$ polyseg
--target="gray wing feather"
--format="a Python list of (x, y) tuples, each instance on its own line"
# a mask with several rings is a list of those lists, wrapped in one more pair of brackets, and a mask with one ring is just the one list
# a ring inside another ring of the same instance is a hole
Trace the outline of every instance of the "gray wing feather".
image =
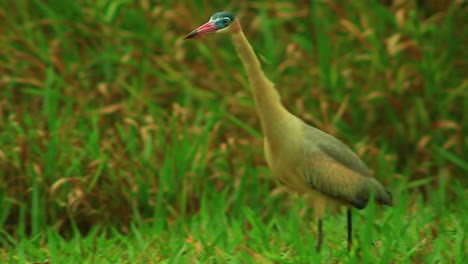
[(349, 169), (358, 173), (363, 176), (367, 177), (371, 177), (371, 173), (367, 167), (355, 153), (347, 146), (339, 140), (326, 133), (322, 131), (307, 125), (305, 125), (306, 133), (306, 140), (310, 140), (316, 144), (320, 150), (324, 152), (328, 156), (341, 164)]
[(318, 144), (318, 147), (327, 155), (343, 165), (348, 168), (358, 173), (363, 176), (371, 177), (370, 172), (365, 165), (357, 156), (354, 152), (353, 152), (346, 146), (340, 142), (342, 145), (342, 147), (337, 147), (336, 145), (324, 144)]
[[(352, 150), (340, 141), (322, 131), (307, 125), (305, 125), (304, 137), (305, 141), (303, 145), (305, 156), (307, 160), (306, 164), (307, 166), (304, 170), (304, 176), (309, 186), (322, 193), (333, 197), (347, 201), (360, 209), (366, 206), (369, 196), (370, 191), (374, 190), (378, 202), (392, 206), (392, 198), (390, 193), (377, 181), (372, 176), (369, 170), (366, 166)], [(332, 162), (326, 162), (327, 159), (334, 161)]]

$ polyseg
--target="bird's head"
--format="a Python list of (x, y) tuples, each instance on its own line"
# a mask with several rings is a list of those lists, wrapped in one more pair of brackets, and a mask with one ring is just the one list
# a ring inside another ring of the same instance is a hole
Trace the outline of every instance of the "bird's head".
[(197, 28), (187, 35), (184, 39), (188, 39), (193, 38), (211, 33), (223, 33), (228, 31), (231, 24), (236, 18), (233, 13), (229, 12), (217, 12), (210, 17), (209, 21)]

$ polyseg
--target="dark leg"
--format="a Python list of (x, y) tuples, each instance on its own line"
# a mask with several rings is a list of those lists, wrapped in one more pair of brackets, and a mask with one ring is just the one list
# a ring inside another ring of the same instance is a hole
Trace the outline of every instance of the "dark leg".
[(322, 219), (319, 219), (318, 222), (318, 235), (316, 247), (316, 252), (320, 252), (321, 247), (323, 239), (322, 223)]
[(352, 247), (352, 214), (351, 209), (347, 209), (347, 219), (348, 237), (348, 252), (350, 252)]

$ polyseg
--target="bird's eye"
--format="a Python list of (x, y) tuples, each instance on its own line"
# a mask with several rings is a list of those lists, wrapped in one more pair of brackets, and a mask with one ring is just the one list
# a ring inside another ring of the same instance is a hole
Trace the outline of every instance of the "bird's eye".
[(229, 18), (226, 18), (222, 20), (222, 24), (226, 26), (227, 25), (229, 24), (230, 20)]

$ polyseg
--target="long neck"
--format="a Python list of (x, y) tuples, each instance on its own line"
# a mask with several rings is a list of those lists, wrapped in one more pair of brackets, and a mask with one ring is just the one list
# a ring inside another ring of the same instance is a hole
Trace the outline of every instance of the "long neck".
[(274, 87), (274, 84), (265, 76), (260, 63), (251, 46), (244, 34), (240, 25), (239, 20), (236, 19), (231, 25), (232, 37), (232, 41), (245, 69), (250, 84), (253, 90), (254, 98), (256, 103), (257, 111), (259, 115), (264, 133), (268, 133), (268, 127), (273, 125), (288, 115), (290, 113), (282, 106), (280, 96)]

